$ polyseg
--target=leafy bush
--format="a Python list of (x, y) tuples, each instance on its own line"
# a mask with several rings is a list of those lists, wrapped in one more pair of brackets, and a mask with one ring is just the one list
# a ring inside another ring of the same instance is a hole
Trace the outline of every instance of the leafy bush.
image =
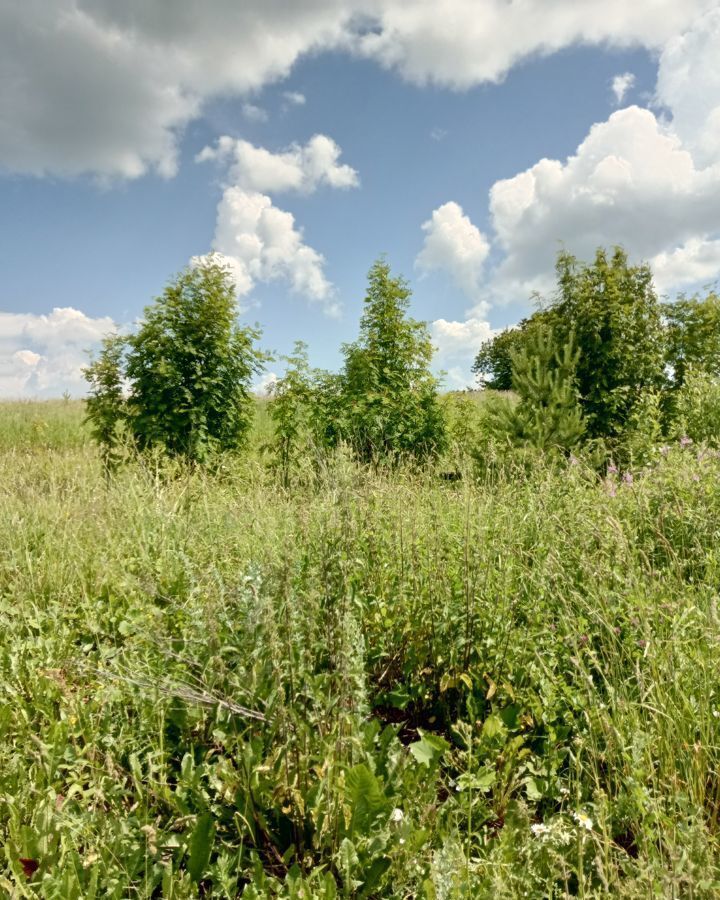
[(703, 441), (713, 446), (720, 445), (720, 379), (705, 371), (689, 369), (685, 373), (683, 384), (677, 392), (675, 406), (674, 435), (679, 438), (688, 437), (698, 443)]
[(100, 357), (85, 370), (91, 393), (86, 410), (95, 436), (103, 448), (107, 461), (112, 459), (116, 451), (119, 428), (124, 427), (140, 450), (159, 447), (171, 455), (202, 463), (215, 452), (241, 448), (251, 427), (254, 404), (250, 391), (251, 378), (260, 372), (266, 357), (254, 347), (259, 331), (238, 325), (235, 287), (228, 270), (211, 257), (199, 264), (180, 273), (146, 311), (138, 332), (126, 337), (114, 336), (106, 340)]
[(336, 435), (348, 440), (361, 460), (392, 460), (403, 455), (423, 459), (440, 453), (445, 443), (445, 424), (437, 398), (437, 381), (429, 371), (433, 350), (426, 326), (406, 316), (411, 291), (402, 279), (391, 276), (389, 265), (381, 258), (371, 268), (358, 341), (343, 348), (345, 362), (339, 383), (339, 418)]

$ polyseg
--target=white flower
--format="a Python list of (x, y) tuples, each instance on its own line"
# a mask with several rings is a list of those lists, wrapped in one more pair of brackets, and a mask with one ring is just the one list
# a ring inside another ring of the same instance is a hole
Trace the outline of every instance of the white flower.
[(404, 819), (404, 815), (403, 811), (399, 808), (394, 808), (391, 813), (390, 817), (390, 821), (397, 823), (401, 823)]
[(542, 823), (537, 823), (530, 826), (531, 833), (537, 837), (547, 834), (550, 830), (548, 826)]
[(574, 812), (573, 817), (579, 826), (586, 829), (586, 830), (591, 831), (593, 827), (593, 823), (591, 818), (586, 814), (582, 812)]

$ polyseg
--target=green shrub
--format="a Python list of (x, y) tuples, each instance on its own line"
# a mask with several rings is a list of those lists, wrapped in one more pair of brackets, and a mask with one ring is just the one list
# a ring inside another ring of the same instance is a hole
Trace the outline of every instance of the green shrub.
[(254, 347), (260, 331), (238, 325), (235, 286), (228, 271), (212, 257), (180, 273), (146, 311), (138, 331), (126, 337), (114, 336), (106, 340), (101, 356), (85, 371), (91, 389), (86, 413), (107, 460), (116, 452), (118, 429), (124, 426), (140, 450), (160, 447), (170, 455), (201, 463), (216, 452), (242, 448), (251, 427), (254, 404), (250, 391), (251, 379), (261, 371), (265, 356)]

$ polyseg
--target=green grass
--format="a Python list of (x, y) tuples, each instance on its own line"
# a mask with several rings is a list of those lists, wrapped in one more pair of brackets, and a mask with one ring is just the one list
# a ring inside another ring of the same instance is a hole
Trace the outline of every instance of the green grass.
[(82, 426), (79, 404), (0, 405), (0, 894), (32, 898), (225, 897), (718, 897), (718, 830), (720, 810), (720, 612), (720, 459), (676, 446), (628, 485), (613, 476), (601, 481), (581, 466), (540, 465), (529, 474), (495, 469), (478, 484), (460, 453), (453, 458), (464, 479), (448, 484), (432, 472), (369, 473), (338, 453), (307, 483), (282, 491), (258, 450), (271, 431), (264, 409), (251, 453), (212, 476), (148, 462), (128, 466), (108, 483)]

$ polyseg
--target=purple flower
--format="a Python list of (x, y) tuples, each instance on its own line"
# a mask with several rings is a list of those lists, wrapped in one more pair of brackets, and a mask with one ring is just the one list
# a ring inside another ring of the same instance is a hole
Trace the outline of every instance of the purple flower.
[(679, 443), (682, 448), (684, 448), (692, 444), (693, 440), (689, 437), (685, 435), (680, 438)]
[(631, 472), (625, 472), (623, 476), (623, 482), (628, 485), (632, 485), (633, 483), (633, 476)]
[(609, 463), (607, 470), (608, 474), (617, 474), (618, 470), (617, 466), (613, 463)]

